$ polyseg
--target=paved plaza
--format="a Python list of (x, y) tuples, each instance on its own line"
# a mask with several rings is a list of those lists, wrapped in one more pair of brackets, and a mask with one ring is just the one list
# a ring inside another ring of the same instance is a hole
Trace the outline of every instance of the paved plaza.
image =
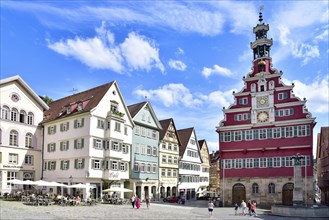
[(235, 220), (250, 219), (281, 220), (287, 219), (292, 220), (303, 219), (301, 218), (292, 218), (273, 216), (269, 215), (269, 210), (258, 209), (258, 217), (242, 216), (235, 216), (233, 207), (215, 207), (212, 218), (208, 218), (207, 201), (199, 201), (185, 205), (171, 204), (159, 202), (157, 203), (152, 203), (148, 210), (143, 202), (140, 210), (132, 209), (131, 205), (119, 205), (99, 204), (92, 206), (61, 206), (57, 205), (47, 206), (31, 206), (25, 205), (21, 202), (13, 201), (4, 201), (0, 200), (0, 219), (3, 220), (17, 219), (22, 220), (32, 220), (36, 219), (51, 220), (59, 219), (60, 220), (72, 219), (70, 220), (79, 219), (79, 220), (86, 219), (100, 220), (107, 219), (158, 219), (186, 219), (190, 220), (199, 219), (218, 219), (222, 220), (229, 219)]

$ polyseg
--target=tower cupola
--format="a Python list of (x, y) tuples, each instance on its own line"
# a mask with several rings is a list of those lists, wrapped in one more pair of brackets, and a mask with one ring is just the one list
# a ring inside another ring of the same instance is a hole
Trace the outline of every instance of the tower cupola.
[(250, 44), (252, 51), (253, 49), (254, 60), (261, 58), (271, 57), (270, 56), (270, 50), (273, 43), (272, 39), (268, 39), (267, 37), (267, 33), (269, 30), (269, 25), (263, 23), (263, 18), (262, 13), (263, 7), (261, 7), (259, 14), (259, 23), (253, 28), (253, 32), (255, 35), (255, 41), (251, 42)]

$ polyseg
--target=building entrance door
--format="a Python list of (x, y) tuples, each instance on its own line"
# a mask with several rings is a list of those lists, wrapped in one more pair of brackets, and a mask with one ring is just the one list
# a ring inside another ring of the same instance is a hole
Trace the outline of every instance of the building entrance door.
[(292, 206), (293, 204), (293, 194), (294, 184), (292, 183), (287, 183), (283, 186), (282, 193), (282, 204), (285, 205)]
[(242, 200), (246, 201), (246, 190), (244, 185), (240, 183), (236, 184), (235, 184), (232, 189), (232, 205), (234, 205), (234, 203), (240, 204)]

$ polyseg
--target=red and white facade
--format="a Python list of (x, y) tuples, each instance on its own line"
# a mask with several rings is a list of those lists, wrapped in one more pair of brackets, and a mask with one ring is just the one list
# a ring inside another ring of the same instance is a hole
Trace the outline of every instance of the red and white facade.
[(305, 105), (306, 99), (302, 100), (295, 96), (293, 92), (294, 85), (286, 85), (280, 81), (283, 72), (272, 68), (272, 60), (270, 56), (270, 52), (273, 41), (267, 38), (267, 33), (270, 25), (264, 23), (260, 12), (259, 23), (252, 29), (257, 39), (250, 43), (254, 56), (252, 71), (243, 77), (244, 87), (240, 92), (232, 92), (235, 98), (234, 104), (223, 110), (224, 118), (216, 129), (219, 136), (219, 143), (220, 157), (222, 161), (221, 177), (222, 197), (225, 205), (239, 203), (243, 200), (255, 200), (260, 205), (267, 206), (275, 204), (281, 204), (292, 205), (292, 192), (294, 184), (294, 162), (292, 157), (298, 153), (304, 156), (302, 174), (303, 179), (304, 201), (312, 200), (313, 192), (313, 158), (312, 154), (313, 128), (317, 124)]

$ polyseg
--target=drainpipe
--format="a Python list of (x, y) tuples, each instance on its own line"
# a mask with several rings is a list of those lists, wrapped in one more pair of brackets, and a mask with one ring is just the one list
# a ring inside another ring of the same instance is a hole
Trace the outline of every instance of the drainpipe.
[(41, 180), (43, 179), (44, 165), (44, 147), (45, 137), (44, 133), (45, 135), (45, 130), (43, 125), (41, 126), (42, 130), (42, 157), (41, 172)]

